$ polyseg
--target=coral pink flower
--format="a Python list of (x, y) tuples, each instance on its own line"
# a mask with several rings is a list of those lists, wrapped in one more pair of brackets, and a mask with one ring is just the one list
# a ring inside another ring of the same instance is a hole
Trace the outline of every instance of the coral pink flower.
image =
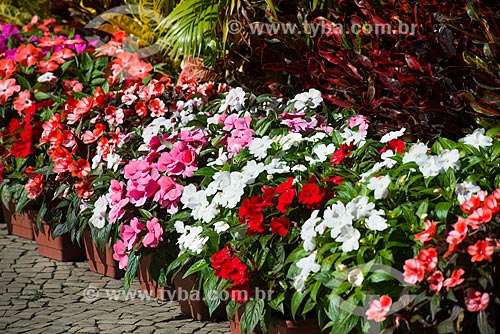
[(149, 102), (148, 108), (151, 113), (151, 117), (159, 117), (163, 116), (166, 112), (167, 110), (164, 102), (157, 98), (156, 98)]
[(435, 291), (437, 295), (443, 286), (444, 276), (442, 272), (438, 270), (432, 274), (432, 275), (427, 278), (427, 282), (429, 283), (429, 287), (431, 291)]
[(28, 194), (28, 198), (32, 199), (36, 199), (41, 193), (43, 191), (44, 185), (43, 183), (44, 175), (40, 174), (35, 174), (32, 167), (28, 167), (26, 170), (26, 174), (27, 174), (29, 178), (27, 182), (24, 187), (27, 190)]
[(424, 223), (425, 230), (415, 235), (415, 240), (425, 243), (431, 240), (432, 240), (432, 238), (436, 236), (437, 231), (437, 227), (436, 223), (432, 220), (426, 220)]
[(425, 268), (418, 260), (414, 259), (409, 259), (405, 261), (405, 265), (403, 266), (404, 272), (403, 274), (405, 283), (414, 284), (423, 280), (425, 273)]
[(358, 116), (354, 116), (349, 119), (349, 126), (350, 128), (354, 128), (355, 126), (359, 126), (359, 133), (364, 136), (367, 134), (368, 122), (367, 118), (366, 117), (361, 115), (356, 115)]
[(137, 241), (138, 236), (145, 228), (144, 224), (139, 221), (135, 216), (130, 222), (130, 226), (128, 225), (122, 225), (120, 228), (120, 236), (124, 241), (124, 243), (128, 245), (127, 246), (128, 250), (131, 250), (133, 248)]
[(128, 263), (128, 256), (126, 253), (127, 245), (121, 240), (117, 240), (115, 244), (113, 246), (114, 253), (112, 258), (119, 262), (119, 267), (120, 269), (124, 269), (127, 267)]
[(477, 194), (472, 196), (469, 200), (466, 201), (460, 206), (463, 212), (470, 214), (480, 206), (481, 204), (485, 199), (487, 195), (487, 194), (484, 190), (480, 190)]
[(10, 59), (1, 59), (0, 62), (0, 78), (7, 79), (11, 77), (16, 71), (17, 67), (14, 61)]
[(392, 304), (392, 300), (388, 295), (383, 295), (379, 300), (375, 300), (370, 303), (370, 307), (366, 312), (367, 320), (373, 320), (377, 322), (381, 322), (385, 320), (388, 313)]
[(12, 79), (1, 80), (0, 83), (0, 105), (4, 104), (7, 102), (8, 98), (12, 96), (14, 93), (19, 92), (21, 87), (20, 86), (16, 84), (16, 80), (11, 78)]
[(70, 165), (68, 166), (68, 170), (74, 178), (75, 177), (80, 178), (82, 179), (87, 176), (90, 172), (91, 170), (90, 165), (88, 161), (82, 158), (81, 158), (76, 161), (72, 161)]
[(15, 56), (15, 60), (21, 64), (23, 66), (27, 67), (35, 65), (43, 56), (42, 51), (31, 44), (27, 44), (29, 45), (20, 45), (17, 50), (17, 52)]
[(15, 110), (19, 112), (17, 113), (21, 116), (23, 111), (27, 110), (32, 107), (34, 107), (35, 103), (31, 100), (31, 95), (29, 91), (30, 90), (25, 90), (21, 92), (20, 92), (16, 98), (14, 99), (13, 104)]
[(160, 241), (163, 241), (163, 229), (159, 223), (157, 218), (153, 218), (146, 223), (148, 232), (144, 238), (143, 241), (143, 245), (146, 247), (150, 247), (154, 248), (157, 247)]
[(436, 268), (438, 261), (438, 256), (437, 251), (433, 248), (429, 248), (427, 249), (421, 249), (418, 255), (417, 254), (417, 259), (424, 267), (426, 272), (429, 272)]
[(472, 245), (468, 247), (468, 253), (472, 256), (471, 261), (472, 262), (482, 262), (480, 261), (486, 260), (490, 262), (492, 261), (492, 257), (491, 257), (494, 252), (494, 247), (489, 243), (485, 241), (477, 241), (475, 245)]
[(462, 217), (458, 217), (458, 221), (454, 224), (454, 230), (450, 231), (448, 234), (446, 241), (447, 243), (457, 245), (463, 241), (467, 235), (468, 230), (467, 225), (467, 220)]
[(113, 106), (109, 106), (105, 108), (105, 118), (107, 122), (111, 125), (116, 126), (122, 124), (124, 120), (125, 115), (123, 109), (121, 108), (117, 108)]
[(490, 221), (491, 221), (492, 217), (493, 217), (493, 213), (490, 209), (485, 206), (486, 207), (480, 207), (476, 209), (473, 213), (468, 216), (466, 220), (468, 225), (469, 226), (473, 229), (477, 229), (481, 225)]
[(451, 277), (445, 280), (443, 285), (445, 286), (447, 291), (451, 288), (459, 285), (464, 282), (464, 278), (463, 280), (462, 275), (466, 272), (462, 269), (457, 269), (452, 272)]
[(92, 186), (93, 178), (87, 178), (89, 179), (84, 179), (84, 180), (75, 184), (75, 190), (78, 196), (79, 197), (83, 199), (88, 199), (93, 193)]
[(467, 291), (466, 296), (466, 306), (468, 311), (471, 312), (477, 312), (483, 310), (485, 310), (488, 306), (490, 298), (488, 293), (482, 293), (471, 288), (470, 287)]

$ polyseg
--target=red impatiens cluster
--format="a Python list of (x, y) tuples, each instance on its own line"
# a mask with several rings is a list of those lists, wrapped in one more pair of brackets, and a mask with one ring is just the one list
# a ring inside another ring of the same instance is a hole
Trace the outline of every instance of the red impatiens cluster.
[(227, 248), (223, 248), (216, 253), (212, 255), (211, 259), (212, 263), (212, 267), (215, 271), (215, 274), (218, 278), (225, 279), (233, 283), (233, 287), (230, 290), (231, 297), (237, 302), (242, 303), (247, 301), (249, 297), (250, 286), (248, 283), (250, 279), (250, 275), (248, 272), (248, 266), (244, 263), (235, 255), (233, 251)]
[[(287, 211), (292, 205), (294, 200), (311, 210), (316, 209), (332, 196), (328, 192), (325, 188), (315, 183), (313, 178), (309, 179), (301, 188), (299, 192), (294, 184), (294, 177), (289, 177), (277, 187), (265, 186), (261, 187), (262, 195), (255, 195), (249, 198), (245, 198), (240, 206), (238, 216), (241, 223), (247, 226), (247, 233), (263, 233), (266, 229), (264, 210), (269, 209), (271, 215), (273, 208), (283, 215), (281, 215), (270, 219), (269, 224), (272, 233), (282, 236), (286, 235), (291, 225), (290, 221), (286, 216)], [(329, 182), (330, 180), (324, 181)]]
[[(500, 211), (500, 189), (496, 189), (490, 196), (483, 190), (472, 196), (461, 205), (461, 209), (468, 217), (458, 217), (457, 221), (447, 235), (445, 240), (448, 244), (448, 249), (441, 257), (446, 258), (460, 250), (458, 246), (466, 241), (467, 237), (483, 238), (469, 241), (467, 249), (471, 262), (492, 261), (492, 256), (496, 248), (500, 248), (500, 241), (485, 237), (481, 237), (482, 233), (469, 233), (478, 231), (485, 224), (489, 223)], [(445, 279), (444, 273), (437, 269), (438, 259), (438, 253), (435, 248), (429, 247), (420, 250), (416, 258), (406, 260), (404, 267), (404, 281), (411, 284), (423, 281), (424, 277), (428, 275), (426, 280), (430, 289), (438, 294), (444, 286), (448, 290), (463, 283), (465, 279), (461, 277), (465, 274), (464, 269), (455, 269), (449, 278)], [(489, 295), (469, 288), (466, 295), (466, 306), (469, 311), (474, 312), (486, 309), (489, 302)], [(437, 225), (434, 221), (428, 220), (424, 222), (425, 230), (416, 235), (414, 239), (425, 244), (433, 240), (437, 234)]]

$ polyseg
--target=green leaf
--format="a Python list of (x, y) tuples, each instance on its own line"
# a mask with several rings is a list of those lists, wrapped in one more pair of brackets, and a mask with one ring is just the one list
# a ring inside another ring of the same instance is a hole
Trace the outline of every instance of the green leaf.
[(483, 309), (482, 311), (480, 311), (477, 317), (477, 321), (479, 329), (481, 334), (495, 334), (495, 329), (490, 326), (488, 322), (488, 318), (486, 313)]
[(149, 219), (153, 218), (153, 216), (151, 212), (141, 208), (138, 209), (138, 210), (142, 216), (143, 217), (149, 220)]
[(184, 279), (192, 274), (193, 274), (203, 270), (209, 266), (209, 265), (205, 259), (201, 259), (192, 265), (186, 272), (183, 276)]
[(293, 296), (292, 295), (291, 306), (291, 310), (293, 319), (295, 320), (296, 314), (305, 297), (309, 294), (308, 289), (308, 290), (307, 290), (303, 292), (295, 292)]
[(123, 287), (126, 293), (128, 291), (136, 275), (136, 273), (139, 261), (141, 256), (140, 253), (133, 252), (129, 255), (128, 259), (128, 263), (126, 271), (124, 276)]
[(194, 176), (199, 176), (212, 177), (215, 173), (215, 169), (211, 167), (204, 167), (202, 168), (197, 170), (194, 174)]
[(442, 221), (446, 221), (447, 216), (452, 204), (448, 202), (441, 202), (435, 205), (435, 212), (438, 219)]
[(40, 92), (40, 91), (34, 94), (35, 99), (38, 100), (43, 100), (51, 98), (51, 95), (48, 94), (44, 92)]
[(52, 234), (53, 238), (55, 238), (59, 236), (63, 235), (67, 233), (69, 233), (69, 229), (67, 225), (65, 224), (58, 224), (54, 229)]
[(327, 308), (326, 313), (329, 318), (335, 329), (334, 334), (346, 334), (350, 333), (353, 328), (358, 324), (359, 318), (351, 313), (346, 311), (342, 305), (343, 300), (339, 296), (335, 295), (330, 295), (330, 301)]
[(240, 323), (240, 333), (250, 333), (254, 330), (260, 319), (264, 318), (264, 300), (260, 299), (253, 299), (248, 301), (245, 305), (245, 309), (242, 317)]

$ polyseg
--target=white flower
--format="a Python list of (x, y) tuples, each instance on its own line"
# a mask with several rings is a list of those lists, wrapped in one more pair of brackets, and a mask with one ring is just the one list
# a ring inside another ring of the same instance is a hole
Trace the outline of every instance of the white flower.
[(454, 170), (458, 170), (460, 167), (460, 154), (458, 150), (456, 149), (452, 149), (454, 150), (444, 150), (439, 156), (439, 160), (441, 167), (441, 172), (445, 172), (450, 168)]
[(177, 232), (181, 234), (178, 239), (177, 243), (180, 249), (180, 253), (184, 253), (186, 250), (190, 250), (196, 254), (200, 254), (203, 250), (204, 244), (208, 241), (209, 237), (200, 237), (200, 235), (203, 231), (203, 228), (200, 226), (184, 226), (182, 222), (176, 222), (174, 225), (177, 231)]
[(356, 269), (351, 270), (348, 275), (348, 282), (349, 282), (355, 287), (360, 287), (364, 280), (364, 278), (363, 274), (361, 270), (356, 268)]
[(381, 155), (382, 162), (378, 162), (383, 166), (381, 167), (385, 167), (389, 169), (393, 168), (397, 162), (396, 160), (392, 159), (391, 158), (395, 155), (393, 151), (392, 150), (388, 150), (384, 152)]
[(143, 130), (142, 135), (145, 144), (148, 145), (153, 137), (158, 135), (159, 134), (161, 129), (164, 128), (165, 130), (169, 130), (173, 125), (171, 121), (163, 117), (160, 117), (156, 118)]
[(327, 155), (333, 154), (335, 152), (335, 148), (334, 144), (330, 144), (327, 146), (324, 144), (318, 144), (320, 145), (316, 145), (313, 149), (313, 153), (316, 157), (306, 156), (304, 159), (312, 164), (315, 164), (319, 162), (323, 162), (327, 160)]
[(428, 148), (425, 144), (421, 143), (417, 143), (417, 144), (412, 145), (409, 150), (405, 155), (402, 160), (403, 164), (405, 164), (409, 162), (416, 162), (418, 165), (418, 162), (426, 159), (427, 158), (427, 154)]
[(46, 72), (37, 79), (38, 82), (48, 82), (57, 81), (57, 77), (52, 74), (54, 73), (50, 72)]
[(291, 171), (296, 172), (303, 172), (307, 170), (307, 167), (301, 164), (300, 164), (293, 166), (291, 169)]
[(343, 226), (351, 226), (354, 218), (352, 214), (346, 207), (342, 202), (338, 201), (329, 207), (324, 211), (323, 216), (324, 221), (316, 226), (316, 231), (323, 234), (326, 228), (330, 228), (332, 230), (330, 232), (332, 240), (333, 239), (337, 238), (340, 233)]
[(305, 221), (301, 229), (300, 235), (302, 240), (304, 241), (303, 246), (306, 251), (310, 251), (314, 250), (316, 246), (315, 242), (315, 238), (317, 234), (315, 230), (316, 224), (322, 219), (317, 217), (319, 212), (318, 210), (314, 210), (312, 213), (310, 218)]
[(293, 146), (298, 146), (303, 140), (303, 138), (301, 134), (297, 132), (298, 133), (289, 133), (279, 139), (278, 143), (282, 148), (283, 151), (287, 151)]
[(316, 142), (321, 140), (327, 137), (328, 135), (326, 133), (322, 132), (317, 132), (312, 136), (307, 138), (307, 141), (310, 142)]
[(313, 252), (308, 256), (297, 261), (296, 265), (301, 271), (295, 278), (293, 283), (295, 288), (299, 291), (303, 291), (305, 287), (305, 282), (311, 273), (315, 273), (319, 271), (321, 267), (316, 261), (316, 252)]
[(224, 148), (222, 147), (221, 147), (218, 152), (218, 157), (216, 160), (211, 162), (206, 165), (208, 166), (212, 166), (214, 165), (223, 166), (229, 159), (227, 152), (224, 152)]
[(313, 88), (311, 88), (308, 92), (304, 92), (296, 95), (294, 99), (293, 98), (294, 103), (294, 107), (299, 111), (307, 107), (313, 109), (320, 105), (323, 100), (322, 95), (321, 97), (321, 92)]
[(441, 169), (440, 161), (439, 161), (438, 157), (434, 156), (426, 156), (426, 159), (423, 159), (419, 161), (418, 162), (419, 169), (425, 179), (432, 176), (436, 176), (440, 173)]
[(269, 164), (265, 166), (266, 170), (269, 174), (278, 174), (289, 173), (290, 169), (291, 168), (286, 165), (286, 163), (277, 159), (272, 159), (272, 160)]
[(273, 142), (268, 136), (265, 136), (261, 138), (254, 138), (251, 143), (249, 147), (250, 153), (260, 160), (264, 159), (267, 155), (267, 151), (271, 146)]
[(389, 132), (382, 137), (380, 141), (381, 143), (385, 143), (389, 142), (394, 139), (396, 139), (402, 136), (406, 130), (407, 129), (403, 128), (398, 131)]
[(223, 221), (219, 221), (214, 224), (214, 228), (217, 234), (221, 234), (222, 232), (227, 231), (230, 227), (227, 223)]
[(365, 140), (365, 136), (360, 133), (361, 132), (353, 131), (349, 128), (345, 128), (343, 133), (339, 134), (344, 138), (343, 144), (347, 144), (348, 145), (352, 142), (354, 146), (360, 144), (360, 146), (364, 145)]
[(99, 229), (103, 228), (105, 224), (106, 218), (106, 213), (108, 206), (108, 200), (106, 196), (107, 195), (101, 195), (96, 201), (94, 205), (93, 215), (92, 216), (89, 221), (93, 226)]
[(265, 171), (265, 165), (261, 162), (258, 163), (253, 160), (251, 160), (247, 162), (247, 163), (242, 169), (243, 178), (246, 179), (246, 184), (250, 184), (254, 183), (256, 178), (263, 172)]
[(464, 182), (456, 185), (455, 192), (457, 195), (457, 199), (461, 205), (462, 204), (468, 200), (475, 194), (481, 190), (482, 189), (473, 182)]
[(485, 131), (485, 129), (481, 128), (482, 129), (477, 129), (471, 134), (467, 135), (463, 138), (458, 141), (462, 142), (468, 145), (474, 146), (476, 149), (488, 147), (492, 145), (492, 138), (484, 135)]
[(121, 158), (118, 154), (114, 153), (109, 153), (107, 157), (107, 168), (114, 171), (117, 171)]
[(188, 184), (190, 185), (185, 186), (181, 198), (181, 203), (185, 205), (188, 208), (192, 210), (191, 215), (196, 221), (201, 219), (205, 222), (208, 223), (215, 218), (219, 211), (218, 210), (215, 204), (208, 202), (206, 193), (202, 190), (196, 191), (196, 187), (192, 184)]
[(373, 177), (370, 179), (367, 188), (374, 191), (374, 195), (375, 199), (382, 199), (387, 197), (389, 190), (388, 192), (388, 187), (391, 182), (390, 176), (386, 175), (385, 176)]
[(375, 207), (374, 203), (369, 202), (369, 197), (367, 196), (357, 196), (349, 202), (346, 206), (346, 210), (350, 212), (354, 217), (355, 221), (361, 218), (367, 217), (370, 213)]
[(231, 111), (240, 111), (245, 104), (246, 99), (245, 94), (245, 93), (241, 87), (237, 87), (230, 90), (227, 95), (225, 99), (221, 105), (220, 110), (223, 111), (227, 109), (229, 107)]
[(350, 251), (359, 249), (359, 244), (360, 232), (352, 226), (350, 225), (344, 225), (340, 230), (340, 235), (334, 240), (343, 244), (342, 245), (341, 247), (343, 252), (350, 252)]
[(378, 231), (382, 231), (388, 228), (389, 226), (386, 219), (382, 217), (384, 215), (384, 211), (380, 209), (381, 210), (373, 210), (365, 221), (366, 226), (371, 230)]

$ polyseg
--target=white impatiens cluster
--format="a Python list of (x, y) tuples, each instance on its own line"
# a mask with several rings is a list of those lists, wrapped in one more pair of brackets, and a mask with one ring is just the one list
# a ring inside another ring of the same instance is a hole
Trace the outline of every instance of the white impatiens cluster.
[(476, 129), (473, 133), (468, 135), (458, 141), (465, 143), (464, 144), (470, 145), (476, 148), (476, 149), (485, 148), (491, 146), (493, 142), (493, 140), (491, 137), (484, 135), (485, 131), (485, 129), (481, 128), (480, 129)]
[(187, 249), (196, 254), (200, 254), (203, 250), (203, 247), (206, 243), (210, 237), (202, 237), (200, 236), (204, 228), (200, 226), (192, 226), (186, 225), (181, 221), (176, 221), (174, 225), (176, 232), (180, 234), (180, 236), (177, 242), (179, 246), (180, 250), (180, 254), (184, 253)]
[(332, 154), (334, 153), (336, 149), (334, 144), (329, 144), (327, 145), (323, 144), (319, 144), (314, 147), (312, 151), (313, 154), (310, 156), (306, 156), (305, 159), (308, 162), (312, 165), (323, 162), (325, 162), (328, 158), (327, 156)]
[(374, 231), (382, 231), (389, 227), (385, 218), (383, 210), (376, 210), (374, 203), (370, 202), (368, 196), (357, 196), (346, 205), (339, 201), (326, 208), (322, 218), (318, 217), (319, 214), (318, 210), (313, 211), (309, 219), (305, 221), (302, 227), (300, 236), (303, 241), (303, 246), (306, 251), (312, 251), (316, 248), (315, 237), (319, 234), (323, 234), (329, 230), (331, 238), (340, 243), (343, 252), (347, 252), (359, 249), (359, 240), (361, 236), (359, 230), (352, 225), (363, 218), (367, 228)]
[(410, 147), (409, 151), (403, 158), (403, 163), (415, 162), (419, 168), (419, 170), (425, 178), (436, 176), (440, 174), (445, 173), (448, 169), (457, 170), (460, 168), (460, 153), (457, 149), (449, 150), (444, 150), (438, 155), (432, 155), (428, 154), (429, 148), (424, 143), (417, 143)]
[(367, 188), (374, 191), (374, 195), (375, 199), (382, 199), (386, 198), (389, 192), (388, 188), (391, 182), (391, 180), (390, 176), (387, 175), (383, 176), (372, 177), (369, 181)]
[(97, 200), (94, 205), (93, 214), (90, 219), (89, 222), (91, 224), (95, 227), (99, 229), (103, 228), (106, 222), (106, 214), (108, 207), (108, 202), (107, 195), (101, 195)]
[(240, 111), (245, 104), (246, 99), (245, 92), (241, 87), (236, 87), (238, 88), (234, 88), (230, 89), (224, 100), (222, 102), (219, 111), (224, 111), (228, 109), (228, 108), (232, 111)]
[(267, 136), (265, 136), (261, 138), (254, 138), (251, 143), (249, 147), (249, 152), (259, 160), (264, 160), (267, 156), (267, 151), (271, 146), (274, 141)]

